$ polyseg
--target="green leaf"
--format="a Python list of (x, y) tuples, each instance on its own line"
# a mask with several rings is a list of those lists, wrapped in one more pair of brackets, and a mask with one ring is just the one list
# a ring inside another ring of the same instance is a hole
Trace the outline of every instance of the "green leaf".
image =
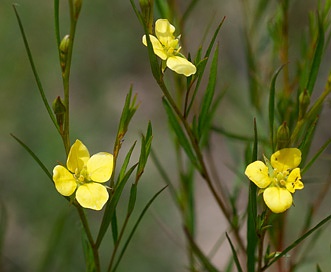
[(123, 178), (123, 179), (118, 181), (114, 190), (114, 193), (109, 201), (107, 202), (105, 210), (103, 219), (102, 220), (96, 242), (96, 247), (98, 248), (99, 247), (104, 236), (114, 215), (118, 202), (121, 196), (126, 183), (134, 170), (136, 168), (137, 164), (135, 164), (129, 169)]
[(136, 179), (135, 183), (137, 183), (144, 171), (150, 151), (153, 137), (152, 136), (152, 127), (150, 122), (149, 121), (146, 135), (147, 136), (142, 135), (142, 141), (140, 155), (139, 159), (137, 172)]
[(167, 187), (168, 186), (165, 186), (154, 195), (147, 204), (144, 208), (137, 220), (125, 243), (121, 251), (114, 267), (111, 272), (115, 272), (120, 262), (123, 257), (126, 250), (133, 236), (139, 225), (145, 214), (151, 205), (154, 201)]
[(160, 14), (160, 18), (168, 18), (169, 20), (169, 18), (171, 11), (170, 13), (170, 8), (168, 4), (168, 1), (160, 0), (155, 0), (155, 2), (157, 10)]
[(61, 132), (56, 120), (56, 119), (49, 104), (45, 95), (42, 84), (39, 77), (37, 70), (35, 66), (31, 51), (28, 43), (22, 23), (16, 8), (15, 4), (13, 4), (14, 11), (17, 19), (25, 47), (31, 67), (38, 87), (39, 92), (45, 107), (54, 125), (60, 134), (61, 134)]
[(266, 270), (269, 267), (275, 262), (284, 256), (290, 251), (294, 248), (300, 243), (316, 231), (329, 221), (330, 221), (331, 217), (331, 215), (329, 215), (318, 223), (317, 225), (308, 231), (306, 233), (296, 240), (279, 254), (274, 258), (265, 266), (262, 269), (262, 271)]
[(128, 216), (130, 216), (135, 206), (136, 201), (137, 189), (137, 184), (135, 183), (131, 185), (131, 187), (129, 201), (127, 215)]
[(301, 171), (302, 174), (306, 172), (313, 164), (316, 160), (321, 154), (329, 145), (331, 142), (331, 138), (329, 138), (318, 151), (313, 157), (305, 166)]
[(162, 178), (169, 187), (171, 194), (175, 201), (176, 204), (177, 202), (177, 193), (175, 188), (169, 176), (168, 175), (166, 170), (165, 170), (153, 149), (151, 151), (151, 158), (155, 166)]
[[(185, 113), (185, 116), (188, 116), (194, 101), (201, 82), (205, 69), (205, 68), (207, 64), (207, 60), (208, 60), (212, 49), (221, 27), (222, 26), (224, 21), (225, 21), (225, 17), (224, 16), (222, 20), (216, 29), (212, 38), (210, 42), (207, 50), (203, 60), (200, 61), (197, 66), (198, 76), (198, 80), (196, 85), (190, 102)], [(200, 59), (200, 54), (198, 54), (198, 59)], [(197, 58), (196, 61), (197, 63)]]
[(180, 144), (193, 164), (197, 166), (197, 160), (194, 154), (191, 146), (189, 141), (186, 136), (176, 117), (167, 100), (163, 97), (162, 102), (167, 114), (170, 125), (177, 137)]
[[(228, 240), (231, 247), (232, 253), (234, 259), (235, 265), (236, 263), (237, 271), (239, 272), (243, 272), (243, 271), (240, 264), (239, 259), (237, 255), (236, 251), (230, 238), (226, 232), (226, 236)], [(255, 271), (253, 270), (247, 270), (250, 271)]]
[(213, 101), (215, 90), (217, 74), (218, 56), (218, 46), (215, 51), (210, 70), (209, 79), (205, 93), (203, 97), (198, 121), (198, 126), (199, 136), (201, 137), (204, 133), (208, 132), (211, 121), (210, 109)]
[[(256, 221), (257, 219), (257, 186), (253, 182), (249, 182), (249, 192), (247, 212), (248, 216), (247, 223), (247, 247), (246, 251), (247, 257), (247, 272), (255, 272), (255, 258), (256, 248), (258, 241)], [(251, 162), (257, 161), (258, 145), (258, 137), (257, 132), (256, 121), (254, 118), (254, 143)]]
[(129, 92), (126, 97), (125, 104), (124, 104), (120, 120), (119, 125), (117, 136), (117, 141), (121, 141), (128, 129), (129, 124), (133, 116), (138, 108), (138, 106), (136, 103), (136, 94), (132, 99), (132, 87), (131, 85)]
[(319, 265), (316, 265), (316, 272), (322, 272), (322, 271)]
[(211, 272), (218, 272), (218, 270), (216, 268), (205, 255), (200, 249), (193, 239), (191, 235), (187, 229), (185, 227), (184, 229), (185, 233), (188, 240), (190, 244), (190, 246), (194, 253), (197, 257), (200, 262), (206, 271)]
[(272, 149), (273, 152), (275, 147), (274, 132), (274, 128), (275, 108), (275, 90), (276, 80), (280, 72), (286, 64), (284, 64), (276, 71), (272, 78), (272, 79), (270, 87), (269, 104), (269, 128), (270, 138)]
[(324, 34), (324, 30), (323, 23), (320, 18), (319, 14), (317, 14), (318, 30), (318, 36), (317, 38), (315, 50), (312, 63), (309, 74), (308, 81), (306, 87), (307, 91), (311, 97), (319, 70), (320, 64), (321, 64), (324, 47), (324, 38), (325, 40)]
[(116, 210), (115, 208), (112, 219), (111, 220), (111, 228), (113, 240), (113, 241), (115, 245), (118, 240), (118, 231), (117, 214)]
[(49, 178), (53, 185), (53, 180), (52, 175), (48, 170), (47, 168), (37, 156), (30, 148), (19, 139), (15, 136), (13, 134), (9, 134), (24, 148), (37, 163)]
[(125, 159), (124, 160), (118, 177), (118, 181), (124, 180), (122, 179), (124, 178), (127, 168), (127, 167), (130, 161), (132, 153), (135, 147), (136, 143), (136, 140), (126, 155)]

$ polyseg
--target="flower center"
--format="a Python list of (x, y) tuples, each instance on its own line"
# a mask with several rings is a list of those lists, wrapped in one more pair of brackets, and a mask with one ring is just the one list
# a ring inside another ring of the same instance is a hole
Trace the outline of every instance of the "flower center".
[(180, 49), (180, 47), (178, 45), (178, 39), (167, 39), (162, 42), (161, 42), (163, 46), (164, 51), (165, 51), (168, 56), (173, 56), (173, 55), (178, 53)]
[(281, 172), (276, 169), (274, 169), (273, 172), (272, 177), (271, 175), (272, 182), (274, 186), (286, 188), (286, 184), (288, 175), (289, 175), (288, 171), (283, 171)]
[(90, 180), (87, 172), (86, 166), (84, 166), (80, 171), (77, 167), (75, 170), (74, 177), (75, 178), (78, 185), (81, 185), (89, 181)]

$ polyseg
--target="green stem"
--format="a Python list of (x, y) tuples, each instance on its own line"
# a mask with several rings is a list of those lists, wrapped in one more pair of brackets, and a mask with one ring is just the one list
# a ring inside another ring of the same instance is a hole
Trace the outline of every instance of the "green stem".
[(214, 186), (210, 177), (201, 152), (198, 142), (193, 133), (187, 121), (180, 111), (172, 97), (169, 92), (163, 80), (163, 77), (159, 78), (155, 78), (162, 91), (179, 118), (184, 127), (186, 132), (188, 135), (190, 140), (198, 159), (200, 166), (199, 172), (206, 182), (208, 187), (210, 190), (218, 205), (226, 218), (228, 222), (234, 229), (234, 234), (239, 246), (240, 246), (241, 250), (245, 251), (245, 247), (239, 234), (237, 227), (233, 223), (228, 209), (222, 199), (218, 194)]
[(119, 235), (118, 240), (117, 240), (112, 253), (110, 262), (108, 268), (108, 272), (112, 271), (112, 269), (114, 262), (116, 254), (119, 248), (120, 243), (122, 238), (128, 222), (131, 214), (128, 214), (125, 219), (123, 226)]
[(63, 141), (67, 155), (68, 155), (70, 148), (69, 125), (69, 115), (70, 117), (69, 110), (69, 104), (70, 96), (69, 98), (70, 82), (70, 76), (72, 57), (73, 48), (76, 29), (77, 23), (78, 18), (75, 13), (74, 1), (73, 0), (69, 0), (70, 18), (71, 23), (70, 26), (70, 32), (69, 37), (70, 37), (68, 46), (68, 50), (66, 58), (65, 68), (62, 74), (63, 81), (64, 97), (64, 103), (66, 110), (64, 121), (64, 128), (62, 136)]
[(86, 234), (93, 253), (93, 257), (95, 266), (95, 272), (99, 272), (101, 271), (100, 266), (99, 256), (98, 249), (95, 243), (90, 230), (86, 216), (82, 207), (78, 205), (76, 207), (80, 218), (85, 232)]

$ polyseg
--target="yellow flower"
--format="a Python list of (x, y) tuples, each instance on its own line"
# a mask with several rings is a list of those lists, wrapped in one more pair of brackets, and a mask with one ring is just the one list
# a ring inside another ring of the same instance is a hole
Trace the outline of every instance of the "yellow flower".
[(67, 168), (61, 165), (57, 165), (53, 170), (53, 179), (56, 188), (59, 193), (65, 196), (72, 196), (75, 192), (75, 198), (82, 207), (100, 211), (107, 201), (109, 197), (106, 187), (101, 184), (109, 180), (113, 170), (113, 155), (109, 153), (103, 152), (98, 153), (90, 157), (89, 151), (81, 141), (77, 140), (71, 147), (67, 160)]
[[(196, 73), (196, 67), (183, 56), (179, 52), (181, 48), (179, 45), (179, 38), (175, 38), (173, 34), (175, 31), (175, 27), (169, 23), (168, 19), (158, 19), (155, 24), (155, 33), (156, 37), (152, 35), (149, 35), (153, 48), (154, 53), (164, 61), (167, 67), (179, 74), (182, 74), (188, 77), (189, 76)], [(144, 35), (142, 39), (143, 44), (147, 47), (146, 35)]]
[(265, 157), (266, 164), (261, 161), (255, 161), (247, 166), (245, 172), (246, 176), (260, 188), (263, 193), (263, 197), (264, 201), (271, 211), (275, 213), (281, 213), (290, 208), (293, 202), (292, 194), (298, 189), (303, 189), (304, 185), (301, 181), (300, 168), (298, 168), (301, 161), (301, 151), (296, 148), (285, 148), (275, 152), (271, 157), (270, 163)]

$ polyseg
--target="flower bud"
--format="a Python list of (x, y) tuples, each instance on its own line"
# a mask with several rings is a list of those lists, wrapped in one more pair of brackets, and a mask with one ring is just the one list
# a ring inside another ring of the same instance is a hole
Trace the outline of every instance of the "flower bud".
[(70, 36), (68, 35), (66, 35), (62, 40), (59, 46), (60, 54), (60, 63), (62, 70), (63, 73), (65, 70), (67, 56), (70, 40)]
[(310, 103), (310, 96), (307, 90), (306, 89), (303, 93), (302, 91), (299, 97), (299, 120), (303, 119), (306, 112)]
[(61, 99), (59, 95), (53, 102), (52, 105), (53, 110), (56, 117), (57, 123), (59, 126), (61, 131), (62, 131), (64, 119), (65, 111), (66, 113), (66, 108)]
[(142, 17), (143, 17), (149, 33), (152, 33), (153, 17), (153, 10), (154, 0), (139, 0), (139, 4), (142, 12)]
[(286, 122), (282, 122), (284, 123), (278, 128), (277, 133), (277, 150), (282, 149), (288, 147), (288, 146), (290, 139), (290, 132)]
[(79, 15), (81, 8), (82, 4), (82, 0), (74, 0), (74, 6), (75, 18), (77, 19)]

